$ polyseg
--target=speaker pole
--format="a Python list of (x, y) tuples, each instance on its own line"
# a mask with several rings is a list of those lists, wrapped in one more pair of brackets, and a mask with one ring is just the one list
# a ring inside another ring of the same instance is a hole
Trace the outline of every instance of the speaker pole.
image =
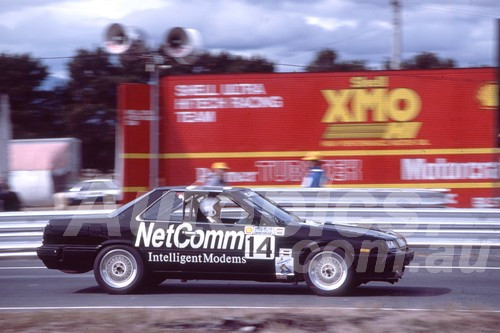
[(146, 67), (149, 72), (150, 70), (150, 106), (151, 110), (150, 125), (150, 135), (149, 154), (150, 158), (149, 169), (149, 187), (151, 190), (158, 187), (159, 169), (159, 123), (160, 115), (159, 117), (160, 94), (160, 79), (159, 72), (164, 60), (162, 56), (158, 55), (151, 55), (151, 63)]
[[(150, 72), (150, 120), (149, 153), (149, 188), (153, 189), (159, 186), (159, 130), (160, 108), (160, 78), (159, 71), (163, 68), (170, 68), (164, 64), (164, 57), (156, 52), (151, 52), (146, 55), (147, 62), (145, 71)], [(201, 36), (197, 30), (177, 27), (170, 30), (168, 34), (166, 43), (167, 53), (179, 63), (191, 65), (198, 59), (201, 47)], [(107, 52), (111, 54), (122, 54), (127, 52), (133, 44), (142, 46), (144, 41), (144, 34), (140, 30), (130, 27), (126, 27), (117, 23), (113, 23), (106, 28), (104, 38), (104, 47)]]
[[(496, 85), (497, 89), (496, 89), (497, 109), (496, 115), (497, 117), (497, 147), (499, 151), (500, 149), (500, 19), (499, 17), (496, 21), (497, 29), (496, 42), (497, 46), (496, 59), (497, 64), (496, 65), (497, 69), (496, 71), (497, 76)], [(500, 154), (499, 155), (497, 151), (497, 159), (500, 159), (500, 158), (498, 158)]]

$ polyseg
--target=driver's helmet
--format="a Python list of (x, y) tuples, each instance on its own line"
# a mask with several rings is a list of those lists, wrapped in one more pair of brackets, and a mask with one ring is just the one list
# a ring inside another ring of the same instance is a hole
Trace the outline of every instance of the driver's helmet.
[(217, 215), (220, 211), (220, 199), (216, 197), (207, 197), (203, 199), (202, 199), (200, 203), (200, 209), (203, 214), (207, 217), (213, 217)]

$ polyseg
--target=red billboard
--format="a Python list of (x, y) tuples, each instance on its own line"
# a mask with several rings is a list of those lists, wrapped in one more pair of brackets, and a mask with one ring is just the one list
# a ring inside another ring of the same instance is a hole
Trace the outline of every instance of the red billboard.
[[(500, 169), (497, 159), (496, 85), (493, 81), (496, 73), (490, 68), (414, 71), (377, 71), (346, 73), (302, 73), (179, 76), (163, 78), (160, 89), (159, 178), (160, 185), (185, 185), (203, 181), (210, 171), (210, 165), (216, 161), (224, 161), (232, 168), (226, 175), (229, 184), (246, 186), (299, 186), (308, 166), (300, 159), (310, 151), (321, 151), (328, 186), (347, 188), (450, 188), (452, 205), (463, 207), (492, 207), (498, 204), (497, 188)], [(148, 187), (149, 139), (149, 86), (125, 85), (120, 88), (119, 118), (123, 134), (124, 188), (131, 193)]]

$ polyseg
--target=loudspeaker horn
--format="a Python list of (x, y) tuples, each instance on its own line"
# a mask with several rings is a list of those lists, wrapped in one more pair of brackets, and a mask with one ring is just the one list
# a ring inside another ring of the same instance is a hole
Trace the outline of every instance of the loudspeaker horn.
[(167, 54), (178, 62), (182, 64), (192, 65), (197, 61), (202, 51), (202, 40), (201, 35), (196, 29), (188, 29), (179, 27), (175, 27), (168, 32), (165, 39), (164, 50)]
[(136, 51), (141, 52), (144, 48), (144, 43), (145, 37), (143, 32), (138, 29), (133, 27), (129, 27), (122, 25), (118, 23), (113, 23), (105, 30), (104, 41), (104, 46), (107, 51), (112, 54), (122, 54), (126, 52), (133, 46), (137, 46)]

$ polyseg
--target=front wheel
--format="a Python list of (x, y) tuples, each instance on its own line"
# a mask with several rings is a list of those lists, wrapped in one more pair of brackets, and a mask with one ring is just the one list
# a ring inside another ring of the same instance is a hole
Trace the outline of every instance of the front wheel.
[(306, 269), (305, 280), (310, 289), (314, 291), (316, 294), (324, 296), (331, 296), (343, 294), (349, 290), (352, 284), (353, 278), (353, 273), (352, 268), (344, 253), (337, 251), (322, 251), (320, 252), (312, 252), (307, 258), (305, 264)]
[(139, 286), (144, 275), (144, 271), (142, 259), (135, 249), (127, 246), (116, 245), (102, 250), (98, 255), (94, 263), (94, 272), (95, 278), (101, 288), (111, 294), (124, 294), (129, 293)]

